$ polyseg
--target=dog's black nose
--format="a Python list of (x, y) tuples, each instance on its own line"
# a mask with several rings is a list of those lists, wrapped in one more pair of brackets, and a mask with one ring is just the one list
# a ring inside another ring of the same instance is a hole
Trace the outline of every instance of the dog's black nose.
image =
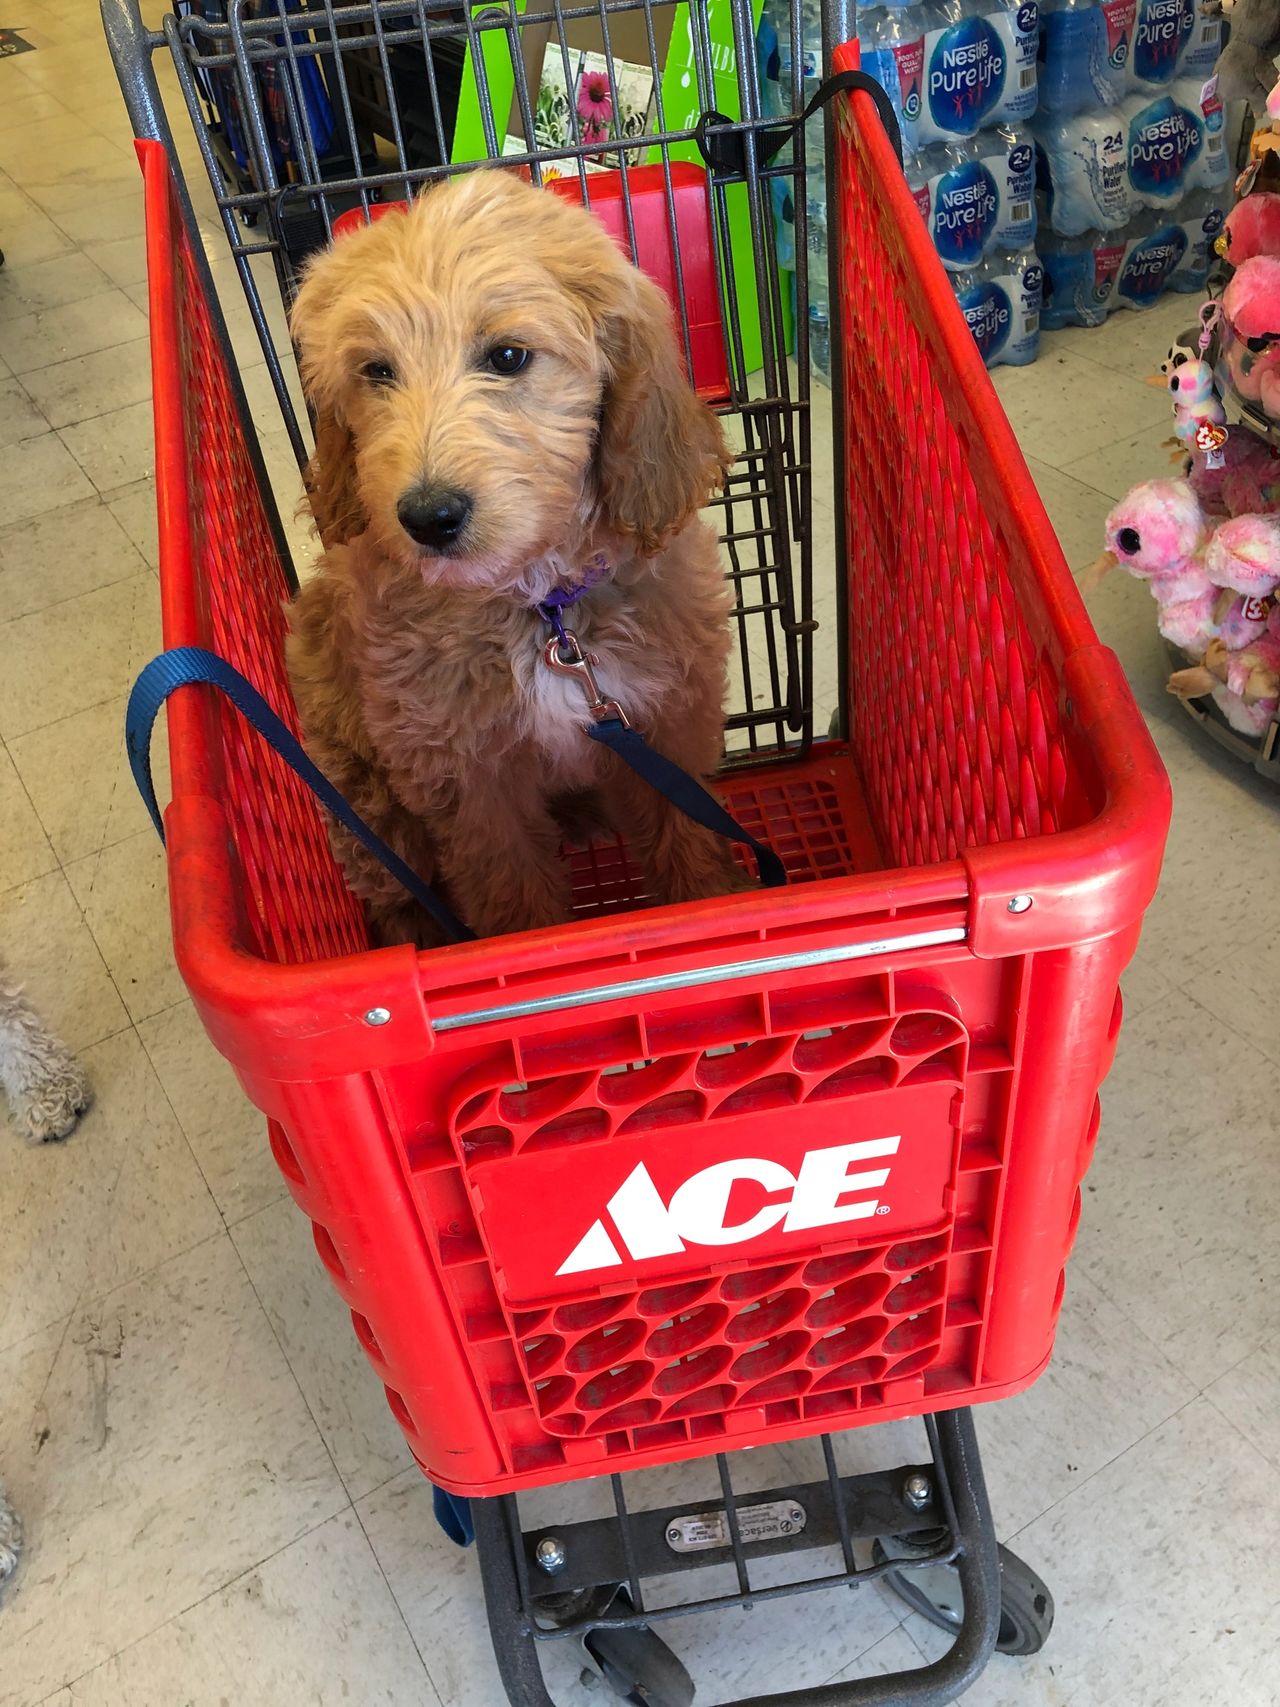
[(472, 510), (471, 498), (461, 491), (439, 487), (417, 489), (402, 498), (397, 507), (397, 516), (402, 527), (416, 543), (429, 549), (442, 549), (456, 540), (466, 525)]

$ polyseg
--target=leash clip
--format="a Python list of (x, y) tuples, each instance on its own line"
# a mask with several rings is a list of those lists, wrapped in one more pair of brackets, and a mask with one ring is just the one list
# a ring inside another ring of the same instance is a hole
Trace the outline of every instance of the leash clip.
[[(589, 711), (594, 722), (618, 721), (625, 730), (631, 728), (628, 719), (616, 701), (605, 698), (595, 677), (593, 668), (599, 661), (595, 655), (583, 651), (575, 632), (566, 628), (559, 635), (553, 634), (545, 643), (542, 654), (544, 664), (553, 672), (576, 679), (586, 695)], [(565, 650), (570, 654), (567, 658), (562, 655)]]

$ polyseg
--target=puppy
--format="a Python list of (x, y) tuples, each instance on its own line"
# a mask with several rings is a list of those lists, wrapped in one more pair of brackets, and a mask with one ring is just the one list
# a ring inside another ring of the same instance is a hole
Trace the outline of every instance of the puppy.
[[(726, 844), (680, 814), (584, 732), (590, 717), (582, 684), (543, 662), (549, 629), (535, 607), (555, 590), (587, 589), (563, 619), (597, 661), (596, 680), (656, 749), (695, 775), (710, 776), (721, 757), (731, 609), (713, 532), (696, 516), (732, 461), (717, 420), (684, 380), (668, 303), (588, 211), (502, 171), (487, 169), (432, 188), (411, 206), (340, 238), (308, 266), (291, 322), (317, 435), (307, 490), (325, 555), (291, 609), (288, 666), (309, 751), (358, 811), (481, 937), (556, 924), (570, 916), (569, 872), (559, 853), (564, 822), (590, 793), (637, 850), (659, 902), (691, 901), (741, 886)], [(333, 846), (380, 942), (434, 942), (433, 927), (381, 866), (336, 825)]]
[[(24, 1137), (41, 1142), (66, 1138), (91, 1098), (81, 1063), (50, 1030), (28, 1001), (19, 986), (8, 977), (0, 961), (0, 1087), (6, 1095), (12, 1120)], [(3, 1570), (3, 1526), (0, 1522), (0, 1574)]]

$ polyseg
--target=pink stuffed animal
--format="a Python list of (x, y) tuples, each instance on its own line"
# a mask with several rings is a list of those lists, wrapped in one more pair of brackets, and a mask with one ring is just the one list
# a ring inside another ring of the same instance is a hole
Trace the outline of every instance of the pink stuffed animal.
[(1158, 607), (1159, 633), (1198, 660), (1217, 631), (1213, 613), (1221, 590), (1209, 579), (1203, 564), (1210, 531), (1193, 487), (1185, 480), (1148, 481), (1133, 488), (1108, 515), (1106, 523), (1107, 549), (1082, 581), (1087, 587), (1116, 565), (1148, 584)]
[(1221, 448), (1222, 468), (1208, 468), (1204, 452), (1189, 446), (1191, 462), (1188, 478), (1206, 514), (1213, 516), (1255, 515), (1280, 509), (1280, 453), (1243, 427), (1229, 427), (1227, 440)]
[(1238, 517), (1222, 524), (1216, 531), (1205, 554), (1205, 573), (1216, 586), (1239, 596), (1218, 604), (1218, 635), (1227, 650), (1233, 652), (1256, 641), (1266, 632), (1275, 592), (1280, 585), (1280, 518), (1259, 515)]
[(1172, 674), (1168, 690), (1185, 699), (1210, 694), (1232, 728), (1249, 735), (1260, 735), (1271, 721), (1280, 699), (1280, 610), (1273, 599), (1280, 584), (1280, 517), (1243, 516), (1222, 523), (1205, 552), (1205, 573), (1220, 590), (1216, 606), (1219, 633), (1208, 642), (1201, 665)]
[(1258, 405), (1269, 419), (1280, 420), (1280, 257), (1256, 256), (1242, 263), (1227, 285), (1222, 298), (1223, 329), (1221, 343), (1223, 361), (1231, 385), (1242, 400)]
[(1280, 256), (1280, 194), (1255, 191), (1241, 199), (1227, 216), (1223, 231), (1216, 240), (1215, 250), (1235, 267), (1256, 256)]

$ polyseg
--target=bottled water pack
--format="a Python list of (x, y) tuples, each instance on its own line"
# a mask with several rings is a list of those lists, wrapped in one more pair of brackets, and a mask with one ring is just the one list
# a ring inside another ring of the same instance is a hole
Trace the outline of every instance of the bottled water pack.
[(1201, 104), (1202, 86), (1188, 80), (1172, 83), (1166, 92), (1130, 95), (1118, 109), (1037, 120), (1034, 127), (1038, 151), (1038, 182), (1049, 194), (1052, 226), (1060, 235), (1077, 236), (1091, 230), (1116, 231), (1126, 227), (1140, 208), (1167, 209), (1193, 190), (1222, 191), (1229, 177), (1221, 104), (1215, 97)]
[(923, 84), (916, 139), (921, 145), (975, 135), (981, 128), (1024, 121), (1035, 111), (1037, 92), (1038, 9), (1035, 0), (930, 0), (923, 8)]
[(1038, 119), (1033, 126), (1037, 147), (1037, 184), (1048, 193), (1052, 229), (1062, 236), (1078, 236), (1090, 231), (1116, 232), (1126, 226), (1133, 212), (1128, 170), (1127, 132), (1122, 110), (1103, 112), (1083, 112), (1066, 117)]
[(1132, 74), (1135, 84), (1158, 88), (1170, 84), (1179, 74), (1179, 64), (1195, 34), (1197, 6), (1195, 0), (1139, 0), (1135, 22), (1132, 58)]
[(910, 164), (908, 178), (941, 260), (950, 271), (969, 268), (995, 248), (1019, 250), (1029, 247), (1035, 239), (1034, 144), (1030, 131), (1023, 126), (1004, 126), (969, 139), (957, 138), (922, 151)]
[(1140, 212), (1122, 234), (1092, 232), (1070, 238), (1044, 232), (1039, 244), (1044, 270), (1044, 302), (1041, 325), (1051, 331), (1070, 325), (1096, 326), (1117, 308), (1145, 309), (1153, 305), (1166, 290), (1204, 294), (1213, 258), (1213, 244), (1225, 221), (1225, 197), (1210, 190), (1191, 194), (1178, 209), (1164, 213)]
[(987, 367), (1002, 365), (1026, 365), (1037, 359), (1039, 348), (1043, 272), (1037, 253), (1031, 250), (997, 253), (971, 269), (951, 274), (950, 283)]
[(1039, 113), (1063, 118), (1099, 106), (1107, 108), (1117, 106), (1129, 90), (1130, 60), (1138, 0), (1041, 0), (1041, 30), (1039, 52)]
[(1115, 107), (1130, 93), (1167, 89), (1178, 78), (1203, 82), (1212, 75), (1221, 47), (1222, 17), (1201, 12), (1199, 0), (1041, 0), (1041, 34), (1039, 52), (1039, 113), (1062, 118), (1097, 107)]
[(1127, 246), (1122, 235), (1094, 231), (1066, 237), (1052, 232), (1042, 233), (1039, 245), (1043, 266), (1043, 297), (1042, 324), (1045, 330), (1058, 330), (1068, 326), (1094, 327), (1102, 324), (1114, 305), (1114, 291)]
[(1190, 190), (1222, 188), (1230, 175), (1224, 135), (1224, 110), (1215, 95), (1202, 103), (1203, 86), (1189, 79), (1172, 83), (1166, 91), (1157, 94), (1141, 93), (1130, 97), (1121, 110), (1125, 120), (1131, 194), (1138, 205), (1157, 208), (1177, 202)]

